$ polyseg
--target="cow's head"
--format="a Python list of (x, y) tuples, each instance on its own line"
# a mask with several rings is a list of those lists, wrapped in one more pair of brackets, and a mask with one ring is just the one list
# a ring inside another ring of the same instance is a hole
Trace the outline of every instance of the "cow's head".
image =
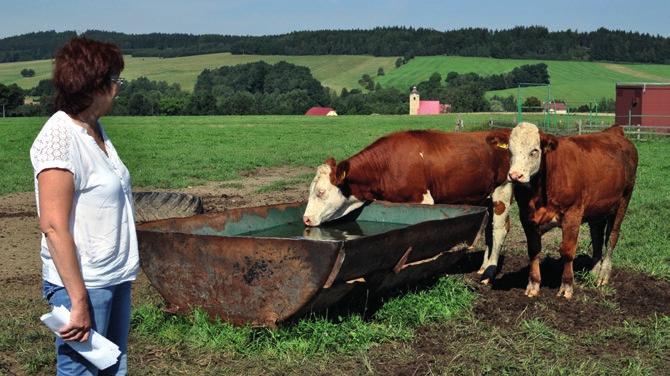
[(330, 221), (341, 217), (362, 206), (365, 203), (341, 189), (345, 186), (345, 181), (349, 168), (349, 164), (345, 161), (336, 166), (334, 158), (328, 158), (325, 163), (317, 168), (316, 176), (311, 183), (308, 202), (303, 218), (304, 224), (308, 226), (317, 226), (324, 222)]
[(509, 149), (511, 157), (510, 166), (510, 170), (508, 176), (508, 180), (519, 183), (525, 184), (529, 183), (531, 178), (539, 171), (541, 166), (542, 154), (554, 150), (557, 144), (557, 139), (551, 135), (540, 134), (539, 130), (536, 125), (530, 123), (522, 122), (515, 127), (510, 134)]

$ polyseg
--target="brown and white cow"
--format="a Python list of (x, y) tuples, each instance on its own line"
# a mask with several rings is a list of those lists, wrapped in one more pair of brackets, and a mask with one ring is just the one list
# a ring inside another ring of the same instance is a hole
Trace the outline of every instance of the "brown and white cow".
[(521, 123), (512, 130), (509, 142), (511, 161), (509, 179), (515, 183), (514, 194), (518, 202), (521, 222), (527, 237), (530, 262), (529, 280), (525, 295), (531, 297), (539, 295), (540, 281), (539, 254), (541, 250), (541, 235), (551, 227), (560, 226), (562, 230), (562, 240), (559, 251), (564, 263), (561, 286), (557, 295), (570, 299), (573, 294), (573, 271), (572, 264), (575, 257), (580, 223), (588, 222), (592, 240), (594, 266), (592, 271), (598, 285), (604, 285), (608, 283), (612, 265), (611, 257), (619, 236), (620, 227), (634, 188), (638, 158), (636, 147), (625, 137), (621, 127), (614, 126), (602, 132), (581, 136), (559, 137), (541, 133), (535, 125), (528, 123)]
[(483, 283), (491, 282), (495, 276), (500, 250), (509, 228), (509, 209), (512, 198), (512, 184), (506, 180), (509, 167), (509, 155), (507, 146), (510, 130), (496, 130), (485, 132), (451, 133), (429, 130), (417, 130), (392, 133), (379, 139), (355, 155), (337, 164), (331, 157), (318, 168), (310, 187), (309, 199), (303, 219), (306, 226), (315, 226), (341, 217), (370, 201), (383, 200), (394, 202), (433, 204), (488, 204), (493, 211), (487, 231), (487, 248), (480, 272)]

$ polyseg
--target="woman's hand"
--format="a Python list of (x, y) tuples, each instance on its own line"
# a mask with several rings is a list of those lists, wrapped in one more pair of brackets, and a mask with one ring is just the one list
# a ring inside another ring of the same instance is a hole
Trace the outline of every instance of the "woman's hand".
[(89, 311), (89, 307), (87, 303), (83, 304), (73, 305), (70, 314), (70, 322), (58, 331), (63, 340), (84, 342), (88, 340), (92, 324)]

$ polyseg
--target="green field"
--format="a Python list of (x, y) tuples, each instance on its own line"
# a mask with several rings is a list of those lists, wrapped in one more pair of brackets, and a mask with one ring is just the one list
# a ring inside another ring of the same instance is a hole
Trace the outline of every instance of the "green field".
[[(116, 146), (125, 152), (124, 159), (130, 168), (136, 185), (149, 187), (176, 188), (199, 184), (209, 180), (223, 180), (235, 178), (240, 172), (261, 167), (288, 165), (315, 166), (331, 154), (338, 159), (352, 154), (381, 135), (396, 130), (426, 128), (453, 130), (457, 118), (462, 118), (467, 129), (484, 125), (491, 119), (514, 122), (515, 114), (488, 114), (482, 113), (419, 117), (401, 116), (349, 116), (327, 117), (285, 116), (213, 116), (169, 117), (109, 117), (103, 120)], [(32, 175), (28, 155), (30, 144), (47, 118), (0, 118), (0, 163), (3, 167), (3, 174), (0, 180), (0, 195), (17, 191), (29, 191), (33, 189)], [(146, 148), (147, 136), (152, 140), (152, 147)], [(541, 120), (542, 115), (527, 118)]]
[[(409, 292), (386, 301), (367, 321), (357, 314), (344, 314), (335, 318), (310, 317), (274, 330), (232, 326), (218, 321), (211, 322), (198, 310), (187, 316), (173, 316), (162, 311), (161, 298), (145, 283), (135, 285), (129, 361), (132, 373), (152, 375), (238, 374), (512, 374), (553, 375), (664, 374), (670, 364), (670, 315), (621, 316), (618, 298), (624, 292), (590, 287), (587, 279), (580, 280), (578, 294), (572, 301), (558, 300), (546, 286), (542, 297), (511, 309), (512, 317), (497, 317), (493, 323), (487, 319), (502, 314), (496, 309), (509, 303), (506, 299), (487, 306), (485, 315), (475, 309), (476, 302), (495, 293), (497, 297), (521, 296), (524, 290), (481, 292), (463, 277), (444, 277), (428, 288)], [(336, 118), (294, 116), (112, 117), (104, 119), (106, 129), (131, 172), (135, 186), (176, 188), (200, 183), (236, 178), (240, 172), (255, 168), (288, 165), (316, 166), (329, 154), (339, 159), (350, 155), (386, 132), (410, 128), (452, 129), (457, 116), (465, 118), (466, 128), (475, 129), (488, 120), (489, 114), (455, 115), (430, 117), (388, 116), (344, 116)], [(665, 220), (670, 214), (670, 159), (659, 157), (670, 153), (670, 141), (656, 140), (636, 143), (640, 156), (637, 183), (614, 258), (618, 274), (622, 268), (633, 269), (659, 278), (658, 287), (670, 280), (670, 224)], [(37, 320), (48, 308), (37, 292), (39, 278), (6, 280), (0, 304), (0, 371), (19, 369), (21, 374), (44, 375), (53, 374), (53, 336)], [(45, 118), (0, 118), (0, 194), (32, 190), (32, 171), (27, 152)], [(586, 330), (574, 330), (575, 321), (552, 319), (552, 313), (572, 306), (582, 321), (599, 321)], [(588, 310), (605, 308), (618, 318), (614, 323), (609, 316), (595, 317)], [(588, 230), (583, 229), (578, 252), (589, 252)], [(524, 254), (524, 243), (508, 248), (508, 256)], [(555, 237), (544, 243), (548, 255), (556, 255)], [(385, 368), (385, 364), (408, 365), (404, 370)], [(541, 318), (533, 317), (526, 310), (543, 313)]]
[[(364, 74), (376, 75), (378, 68), (382, 66), (386, 72), (394, 68), (395, 57), (349, 56), (336, 55), (332, 56), (292, 56), (270, 55), (233, 55), (229, 53), (212, 54), (172, 58), (140, 57), (125, 56), (125, 69), (122, 76), (128, 79), (133, 79), (141, 76), (145, 76), (153, 80), (179, 83), (184, 90), (192, 91), (197, 77), (203, 70), (254, 62), (262, 60), (273, 64), (283, 60), (297, 65), (309, 67), (312, 73), (324, 86), (328, 86), (339, 92), (344, 87), (358, 87), (357, 81)], [(34, 61), (0, 64), (0, 83), (7, 84), (15, 83), (24, 88), (34, 87), (40, 80), (50, 78), (52, 66), (49, 60)], [(21, 78), (20, 71), (24, 68), (30, 68), (36, 71), (35, 76), (30, 78)]]
[[(554, 99), (563, 99), (570, 105), (580, 104), (598, 100), (603, 97), (614, 99), (616, 82), (670, 82), (670, 65), (634, 64), (612, 64), (592, 62), (502, 59), (448, 56), (436, 56), (432, 57), (417, 57), (405, 65), (388, 73), (376, 80), (384, 86), (392, 86), (405, 89), (429, 78), (432, 73), (437, 72), (441, 74), (444, 79), (451, 70), (460, 73), (474, 72), (481, 75), (497, 74), (511, 71), (515, 67), (527, 64), (534, 64), (542, 62), (548, 65), (551, 84), (551, 94)], [(533, 95), (543, 100), (547, 97), (547, 88), (525, 88), (522, 93), (524, 97)], [(507, 90), (488, 92), (489, 96), (496, 94), (506, 96), (512, 94), (516, 95), (516, 88)]]
[[(592, 62), (502, 59), (448, 56), (417, 57), (396, 70), (393, 57), (351, 56), (331, 56), (232, 55), (228, 53), (220, 53), (167, 59), (150, 57), (140, 58), (126, 56), (126, 67), (123, 76), (129, 79), (145, 76), (153, 80), (162, 80), (171, 83), (178, 83), (186, 90), (192, 90), (198, 75), (205, 67), (210, 69), (228, 65), (235, 65), (263, 60), (269, 63), (275, 63), (283, 60), (299, 65), (309, 67), (316, 78), (339, 93), (342, 88), (361, 88), (357, 82), (363, 74), (369, 74), (384, 86), (391, 86), (405, 90), (430, 77), (431, 73), (438, 72), (444, 79), (449, 71), (463, 73), (473, 72), (483, 75), (497, 74), (507, 72), (518, 66), (543, 62), (548, 65), (552, 84), (551, 95), (554, 99), (562, 99), (573, 105), (596, 101), (603, 97), (614, 98), (615, 82), (670, 82), (670, 65), (638, 64), (615, 64)], [(0, 64), (0, 83), (7, 84), (15, 83), (24, 88), (34, 87), (41, 79), (49, 78), (51, 71), (51, 62), (47, 60)], [(523, 96), (534, 95), (544, 100), (547, 96), (546, 88), (531, 88), (523, 90)], [(21, 78), (20, 71), (24, 68), (33, 68), (37, 74), (31, 78)], [(516, 88), (488, 94), (516, 95)], [(375, 76), (379, 67), (383, 67), (386, 74), (379, 77)]]

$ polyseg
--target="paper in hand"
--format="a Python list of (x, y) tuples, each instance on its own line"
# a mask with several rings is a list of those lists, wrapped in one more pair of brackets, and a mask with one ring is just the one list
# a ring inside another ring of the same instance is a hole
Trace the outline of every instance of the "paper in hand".
[[(97, 332), (92, 330), (86, 342), (70, 341), (64, 341), (67, 344), (89, 361), (100, 370), (105, 369), (117, 363), (118, 358), (121, 353), (118, 346)], [(41, 321), (59, 337), (58, 330), (69, 323), (70, 315), (70, 311), (63, 306), (53, 307), (52, 312), (44, 314), (40, 317)]]

